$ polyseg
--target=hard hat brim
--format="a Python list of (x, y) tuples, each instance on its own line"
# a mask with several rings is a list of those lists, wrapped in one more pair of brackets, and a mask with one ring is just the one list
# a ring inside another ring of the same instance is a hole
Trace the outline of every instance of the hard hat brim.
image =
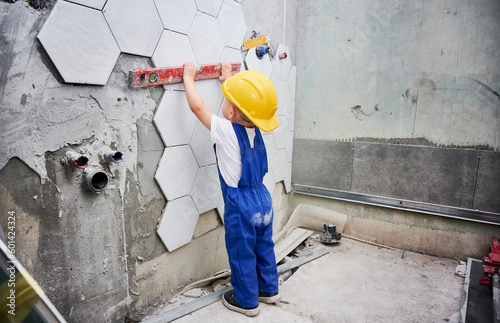
[(255, 126), (256, 126), (261, 130), (267, 133), (271, 132), (279, 126), (279, 120), (277, 115), (276, 114), (269, 120), (255, 119), (249, 118)]

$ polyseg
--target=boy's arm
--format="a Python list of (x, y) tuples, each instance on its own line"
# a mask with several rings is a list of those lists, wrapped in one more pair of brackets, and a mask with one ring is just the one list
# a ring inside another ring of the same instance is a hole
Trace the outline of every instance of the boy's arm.
[(186, 97), (191, 110), (204, 126), (209, 130), (211, 130), (211, 123), (212, 113), (205, 105), (195, 86), (194, 78), (196, 73), (196, 65), (193, 63), (187, 62), (189, 63), (184, 63), (183, 80), (185, 91)]

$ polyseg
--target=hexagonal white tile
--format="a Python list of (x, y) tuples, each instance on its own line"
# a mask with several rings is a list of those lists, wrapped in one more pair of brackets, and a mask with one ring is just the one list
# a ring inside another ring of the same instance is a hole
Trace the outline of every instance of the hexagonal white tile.
[(191, 196), (200, 214), (216, 208), (218, 204), (221, 194), (221, 189), (219, 181), (217, 166), (215, 164), (210, 166), (200, 168), (192, 189)]
[(294, 133), (295, 132), (291, 131), (288, 136), (286, 145), (285, 149), (287, 153), (288, 161), (288, 162), (292, 162), (293, 150)]
[(294, 130), (295, 105), (296, 101), (295, 100), (291, 100), (288, 110), (287, 118), (289, 127), (289, 130), (292, 131)]
[(245, 66), (243, 60), (240, 50), (237, 50), (229, 47), (225, 47), (221, 56), (220, 61), (222, 61), (232, 63), (239, 63), (241, 64), (240, 71), (241, 71), (245, 70)]
[[(188, 38), (188, 36), (167, 30), (164, 30), (157, 47), (152, 57), (153, 64), (157, 67), (165, 67), (182, 66), (184, 62), (192, 62), (197, 63), (195, 56)], [(167, 85), (164, 88), (175, 89), (184, 89), (183, 83)]]
[(220, 81), (216, 79), (210, 80), (204, 80), (196, 81), (195, 85), (203, 101), (207, 107), (213, 113), (217, 114), (222, 104), (224, 96), (221, 89), (222, 85)]
[[(290, 53), (288, 47), (284, 45), (279, 44), (276, 50), (275, 58), (272, 62), (273, 68), (273, 73), (272, 78), (276, 78), (282, 81), (288, 81), (291, 68), (291, 62)], [(288, 56), (282, 59), (278, 56), (284, 53)]]
[(197, 12), (197, 8), (194, 0), (154, 0), (164, 27), (166, 29), (178, 32), (187, 35), (191, 27)]
[(106, 2), (106, 0), (68, 0), (66, 1), (71, 2), (77, 4), (81, 4), (81, 5), (100, 10), (102, 10)]
[(101, 12), (97, 10), (64, 1), (58, 1), (54, 6), (50, 15), (37, 36), (65, 82), (86, 84), (105, 85), (120, 54), (120, 50)]
[(295, 100), (296, 90), (296, 66), (292, 66), (288, 80), (289, 89), (291, 98), (294, 100)]
[(209, 130), (202, 124), (198, 121), (195, 128), (190, 144), (192, 150), (197, 162), (200, 167), (203, 166), (214, 164), (216, 163), (216, 159), (211, 139), (211, 134)]
[(272, 197), (276, 182), (276, 181), (274, 177), (273, 170), (271, 169), (270, 168), (264, 177), (263, 182), (263, 183), (266, 187), (271, 195)]
[(242, 9), (240, 4), (234, 1), (224, 1), (218, 16), (218, 21), (224, 41), (225, 45), (236, 49), (240, 49), (246, 33), (246, 26), (244, 17)]
[(263, 138), (265, 144), (268, 162), (268, 168), (271, 168), (274, 162), (274, 161), (276, 154), (276, 145), (274, 139), (273, 134), (265, 134), (264, 133)]
[(133, 0), (108, 0), (104, 8), (103, 13), (118, 44), (122, 52), (142, 56), (151, 57), (163, 32), (163, 25), (153, 0), (143, 0), (139, 1)]
[(276, 147), (276, 149), (284, 149), (286, 146), (289, 133), (290, 132), (288, 126), (288, 121), (286, 117), (281, 117), (280, 115), (279, 119), (280, 123), (278, 127), (273, 132), (273, 136), (275, 141)]
[(186, 146), (171, 147), (167, 147), (163, 154), (156, 172), (155, 177), (161, 189), (168, 201), (181, 197), (190, 193), (199, 168), (189, 146), (185, 145)]
[(223, 198), (221, 193), (217, 206), (217, 211), (219, 215), (219, 217), (224, 224), (224, 213), (225, 207)]
[(291, 98), (289, 90), (288, 82), (286, 81), (278, 81), (278, 84), (276, 88), (278, 95), (278, 104), (277, 115), (280, 116), (285, 116), (288, 114), (289, 106), (291, 103)]
[(224, 44), (218, 23), (216, 18), (203, 13), (198, 12), (196, 16), (192, 27), (188, 35), (197, 61), (201, 64), (211, 64), (218, 63), (222, 54), (224, 48)]
[(153, 120), (161, 136), (165, 146), (175, 146), (188, 144), (193, 134), (197, 119), (190, 109), (186, 99), (185, 93), (181, 91), (174, 91), (166, 90), (164, 93), (158, 108), (154, 116)]
[(184, 62), (190, 61), (191, 62), (197, 62), (189, 40), (188, 36), (184, 35), (168, 30), (164, 30), (157, 47), (152, 57), (152, 61), (156, 67), (161, 67), (182, 66)]
[(169, 252), (171, 252), (180, 247), (190, 242), (192, 238), (199, 216), (199, 214), (190, 196), (186, 196), (182, 198), (168, 202), (157, 231), (157, 233)]
[(277, 150), (276, 158), (274, 162), (272, 167), (276, 182), (279, 182), (284, 180), (287, 172), (288, 160), (287, 155), (285, 149), (281, 149)]
[(223, 0), (195, 0), (197, 7), (199, 11), (204, 12), (214, 17), (217, 17), (221, 7)]
[(284, 180), (284, 184), (286, 193), (290, 193), (292, 188), (291, 185), (291, 174), (292, 164), (291, 162), (287, 164), (286, 170), (287, 168)]
[(245, 60), (246, 68), (249, 70), (255, 70), (260, 72), (267, 76), (268, 78), (271, 76), (272, 70), (272, 66), (270, 58), (268, 54), (265, 55), (260, 59), (257, 57), (255, 49), (249, 49), (246, 56)]

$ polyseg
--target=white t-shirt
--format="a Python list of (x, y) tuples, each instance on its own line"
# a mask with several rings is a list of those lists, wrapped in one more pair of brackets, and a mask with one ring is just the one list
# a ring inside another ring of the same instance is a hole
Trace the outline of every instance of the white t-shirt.
[[(234, 187), (237, 187), (241, 176), (242, 166), (240, 149), (237, 137), (231, 122), (214, 114), (213, 113), (211, 121), (211, 135), (212, 143), (216, 145), (216, 152), (219, 169), (223, 178), (227, 185)], [(248, 135), (251, 147), (254, 148), (255, 128), (245, 128)]]

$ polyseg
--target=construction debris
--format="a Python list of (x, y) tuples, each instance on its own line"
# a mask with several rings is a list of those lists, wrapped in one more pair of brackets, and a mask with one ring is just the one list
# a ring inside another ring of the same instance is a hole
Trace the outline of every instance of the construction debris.
[(203, 296), (203, 290), (200, 288), (196, 288), (188, 291), (183, 294), (184, 296), (192, 298), (201, 298), (199, 297)]
[[(220, 300), (222, 295), (226, 292), (232, 290), (232, 286), (227, 286), (191, 302), (185, 304), (154, 317), (144, 320), (143, 323), (168, 322), (174, 320), (200, 309)], [(309, 253), (304, 256), (291, 260), (278, 267), (278, 274), (284, 273), (329, 253), (330, 250), (326, 248), (322, 248)], [(183, 295), (187, 296), (185, 292)], [(203, 292), (200, 288), (199, 291)]]

